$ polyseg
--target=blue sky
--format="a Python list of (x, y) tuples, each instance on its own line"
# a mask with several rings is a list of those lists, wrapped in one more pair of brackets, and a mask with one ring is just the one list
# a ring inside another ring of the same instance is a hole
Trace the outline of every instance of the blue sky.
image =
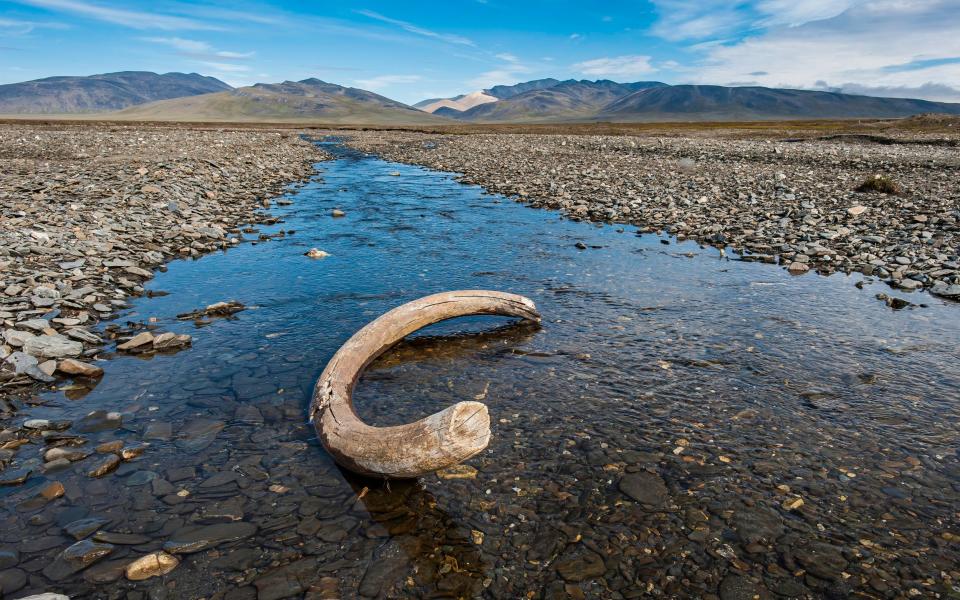
[(829, 89), (877, 95), (909, 96), (960, 102), (960, 0), (760, 0), (733, 2), (710, 0), (659, 0), (639, 1), (455, 0), (420, 2), (302, 2), (274, 0), (222, 1), (0, 0), (0, 84), (55, 75), (82, 75), (122, 70), (179, 71), (209, 74), (236, 86), (312, 77), (371, 90), (410, 103), (429, 97), (449, 96), (491, 86), (545, 77), (659, 81)]

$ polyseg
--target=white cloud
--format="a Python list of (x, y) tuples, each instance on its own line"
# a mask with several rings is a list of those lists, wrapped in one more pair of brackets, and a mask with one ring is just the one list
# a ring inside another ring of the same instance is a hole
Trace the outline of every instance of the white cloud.
[(250, 67), (244, 65), (211, 61), (198, 61), (203, 65), (220, 72), (229, 73), (238, 73), (250, 71)]
[(236, 60), (243, 60), (251, 58), (256, 54), (253, 52), (240, 52), (217, 50), (208, 43), (203, 41), (187, 39), (176, 37), (147, 37), (142, 39), (149, 42), (161, 44), (169, 46), (177, 50), (179, 54), (190, 57), (209, 60), (213, 59)]
[(657, 70), (650, 63), (651, 57), (643, 55), (625, 55), (621, 56), (597, 58), (573, 64), (572, 69), (585, 75), (604, 77), (631, 77), (651, 73)]
[(568, 36), (568, 39), (573, 40), (578, 40), (583, 38), (584, 36), (578, 33), (573, 33)]
[(472, 89), (486, 89), (498, 85), (510, 85), (518, 83), (523, 80), (518, 76), (518, 72), (506, 69), (495, 69), (481, 73), (467, 82), (468, 86)]
[(519, 62), (519, 58), (512, 54), (508, 53), (500, 53), (495, 55), (495, 57), (508, 62)]
[(852, 83), (846, 83), (838, 86), (825, 86), (825, 90), (836, 91), (849, 94), (901, 98), (920, 98), (934, 101), (960, 103), (960, 86), (954, 87), (942, 84), (928, 83), (913, 87), (905, 86), (874, 86)]
[(421, 81), (422, 78), (418, 75), (384, 75), (371, 78), (354, 80), (355, 82), (361, 88), (369, 90), (377, 90), (392, 85), (399, 85), (415, 83)]
[[(960, 0), (841, 0), (835, 3), (818, 0), (792, 3), (783, 0), (762, 0), (752, 7), (749, 35), (733, 39), (713, 39), (687, 47), (701, 56), (700, 60), (670, 69), (686, 75), (686, 83), (744, 84), (807, 89), (833, 89), (873, 95), (911, 96), (937, 100), (956, 100), (953, 94), (960, 84)], [(671, 3), (686, 4), (685, 0), (658, 0), (658, 6)], [(706, 4), (723, 11), (710, 0)]]
[[(731, 2), (727, 0), (653, 0), (659, 18), (652, 28), (654, 34), (672, 41), (709, 39), (753, 32), (763, 28), (775, 26), (798, 26), (809, 22), (831, 18), (841, 14), (850, 8), (864, 3), (869, 0), (755, 0), (744, 2)], [(893, 0), (900, 2), (907, 0)]]
[(62, 29), (68, 29), (67, 25), (61, 23), (49, 22), (42, 22), (4, 18), (0, 18), (0, 33), (7, 35), (25, 35), (30, 33), (35, 29), (39, 28)]
[(239, 60), (251, 58), (256, 54), (252, 51), (248, 52), (219, 51), (217, 51), (216, 56), (226, 59), (234, 59)]
[(652, 28), (654, 34), (672, 41), (696, 39), (702, 39), (727, 33), (743, 26), (746, 18), (741, 5), (722, 0), (653, 0), (659, 18)]
[(762, 22), (767, 25), (779, 25), (798, 26), (813, 21), (836, 17), (850, 8), (859, 4), (863, 4), (865, 0), (761, 0), (757, 5), (757, 10), (767, 16)]
[(364, 9), (356, 11), (357, 13), (376, 20), (397, 26), (406, 31), (415, 34), (436, 39), (447, 43), (470, 46), (476, 45), (473, 41), (465, 37), (454, 34), (441, 33), (422, 28), (408, 22), (391, 18), (376, 12)]
[(721, 83), (743, 79), (751, 73), (766, 73), (755, 77), (764, 85), (788, 85), (811, 87), (818, 81), (847, 82), (879, 86), (917, 86), (933, 82), (955, 86), (960, 84), (960, 64), (936, 64), (936, 59), (950, 59), (960, 56), (960, 8), (954, 0), (900, 2), (896, 0), (878, 0), (851, 9), (833, 18), (809, 22), (801, 26), (776, 28), (734, 44), (718, 46), (707, 51), (705, 64), (700, 70), (699, 79)]
[(91, 3), (81, 0), (15, 0), (21, 3), (47, 9), (64, 11), (82, 15), (91, 18), (136, 29), (185, 30), (215, 30), (220, 28), (216, 26), (187, 18), (148, 12), (137, 11), (115, 8)]
[(174, 37), (170, 38), (164, 37), (149, 37), (144, 39), (151, 42), (165, 44), (183, 52), (196, 53), (206, 53), (212, 50), (211, 45), (205, 42)]

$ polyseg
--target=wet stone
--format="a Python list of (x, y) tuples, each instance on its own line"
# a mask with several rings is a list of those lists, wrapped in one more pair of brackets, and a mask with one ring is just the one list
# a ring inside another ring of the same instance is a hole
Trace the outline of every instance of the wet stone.
[(28, 580), (27, 574), (23, 570), (17, 569), (9, 569), (5, 570), (0, 570), (0, 592), (5, 597), (16, 592), (24, 587)]
[(769, 592), (764, 588), (762, 584), (756, 583), (741, 575), (729, 574), (721, 582), (719, 590), (719, 595), (721, 600), (764, 600), (770, 597)]
[(254, 580), (253, 584), (258, 590), (258, 600), (278, 600), (298, 596), (308, 590), (314, 581), (319, 578), (317, 571), (317, 559), (312, 557), (303, 559), (279, 567)]
[(156, 552), (139, 558), (128, 565), (125, 570), (126, 577), (133, 581), (141, 581), (147, 579), (164, 575), (171, 572), (179, 565), (180, 561), (178, 558), (165, 552)]
[(239, 474), (234, 471), (226, 471), (217, 473), (209, 477), (200, 483), (200, 488), (214, 488), (223, 486), (235, 482), (239, 478)]
[(28, 479), (32, 472), (32, 470), (27, 468), (22, 468), (20, 469), (15, 469), (0, 471), (0, 486), (6, 486), (19, 485), (23, 483)]
[(78, 540), (86, 538), (101, 528), (109, 523), (109, 520), (95, 517), (91, 517), (73, 521), (64, 527), (64, 532)]
[(155, 472), (147, 470), (137, 470), (125, 478), (124, 484), (129, 487), (136, 487), (148, 484), (160, 476)]
[(644, 471), (624, 475), (619, 482), (619, 490), (636, 501), (655, 508), (665, 508), (671, 500), (668, 488), (661, 477), (653, 473)]
[(816, 542), (808, 545), (795, 548), (794, 553), (798, 562), (811, 574), (821, 579), (832, 581), (839, 580), (848, 563), (838, 547), (826, 543)]
[(580, 545), (575, 545), (568, 548), (557, 560), (554, 565), (558, 573), (564, 580), (572, 582), (582, 582), (600, 577), (605, 573), (606, 569), (603, 558), (595, 552)]
[(168, 422), (150, 422), (144, 430), (143, 437), (146, 440), (169, 440), (172, 436), (172, 425)]
[(102, 410), (98, 410), (89, 413), (77, 421), (73, 427), (80, 433), (90, 433), (115, 429), (119, 428), (122, 424), (122, 415), (117, 412), (109, 412)]
[(148, 536), (140, 534), (102, 531), (99, 531), (92, 536), (95, 541), (117, 545), (137, 545), (149, 543), (152, 538)]
[(124, 571), (129, 563), (129, 559), (117, 559), (99, 562), (90, 567), (83, 572), (83, 577), (85, 581), (96, 584), (103, 584), (115, 582), (124, 576)]
[(68, 541), (66, 538), (59, 536), (41, 536), (24, 541), (20, 546), (21, 552), (30, 553), (39, 552), (66, 545)]
[(258, 526), (247, 522), (236, 522), (183, 529), (173, 534), (163, 547), (168, 552), (176, 554), (185, 554), (197, 552), (225, 543), (239, 540), (255, 535)]
[(94, 465), (87, 473), (90, 477), (102, 477), (117, 469), (121, 461), (119, 457), (115, 455), (108, 455), (96, 462)]
[(371, 560), (360, 582), (358, 589), (359, 595), (372, 598), (379, 597), (389, 597), (395, 595), (391, 590), (402, 581), (411, 566), (404, 551), (394, 537), (378, 550), (375, 557)]
[(17, 565), (19, 561), (19, 554), (16, 550), (0, 549), (0, 570), (6, 569)]
[(43, 569), (44, 576), (54, 581), (60, 581), (80, 571), (108, 555), (114, 550), (114, 546), (107, 544), (102, 544), (86, 540), (82, 540), (65, 549), (53, 562)]
[(57, 369), (64, 374), (92, 378), (97, 378), (103, 376), (103, 369), (98, 366), (73, 359), (68, 358), (60, 361), (57, 366)]

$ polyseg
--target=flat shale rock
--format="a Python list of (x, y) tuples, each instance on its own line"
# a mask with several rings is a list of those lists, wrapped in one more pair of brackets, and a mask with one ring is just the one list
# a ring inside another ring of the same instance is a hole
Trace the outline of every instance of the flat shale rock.
[(175, 533), (163, 546), (164, 550), (173, 554), (186, 554), (198, 552), (224, 543), (236, 541), (252, 536), (257, 530), (257, 526), (247, 522), (235, 522), (211, 525), (207, 526), (186, 528)]
[(279, 600), (284, 598), (297, 597), (309, 589), (313, 582), (320, 577), (317, 571), (318, 558), (308, 557), (277, 568), (254, 580), (253, 584), (258, 590), (257, 600)]
[(44, 576), (53, 581), (60, 581), (82, 570), (108, 555), (114, 550), (114, 545), (98, 543), (88, 540), (82, 540), (68, 547), (51, 563), (43, 569)]
[(61, 372), (68, 375), (96, 378), (103, 375), (103, 369), (94, 365), (69, 358), (61, 360), (58, 364), (57, 369)]
[(601, 577), (606, 571), (604, 560), (599, 554), (580, 545), (573, 545), (556, 560), (555, 567), (558, 573), (564, 580), (572, 582), (580, 582)]
[(643, 471), (624, 475), (619, 484), (620, 491), (636, 501), (655, 508), (665, 508), (669, 503), (671, 498), (667, 486), (661, 477), (655, 474)]

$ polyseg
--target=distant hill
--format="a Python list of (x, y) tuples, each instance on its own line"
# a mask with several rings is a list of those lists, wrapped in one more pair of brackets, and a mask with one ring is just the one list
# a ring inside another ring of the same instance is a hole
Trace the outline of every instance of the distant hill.
[(607, 121), (617, 122), (644, 121), (705, 121), (868, 118), (896, 118), (925, 113), (960, 114), (960, 105), (912, 99), (871, 97), (829, 92), (755, 87), (733, 87), (702, 85), (670, 85), (659, 82), (620, 83), (607, 80), (578, 80), (557, 81), (548, 79), (510, 86), (497, 86), (486, 91), (489, 95), (499, 94), (499, 100), (459, 111), (454, 103), (434, 112), (438, 116), (461, 121), (481, 123), (560, 122)]
[(457, 111), (464, 111), (479, 105), (492, 102), (496, 102), (499, 99), (482, 91), (478, 91), (448, 99), (437, 99), (427, 102), (420, 102), (412, 106), (429, 113), (434, 113), (441, 108), (448, 108)]
[(799, 119), (862, 118), (896, 118), (931, 112), (951, 114), (960, 114), (960, 104), (943, 103), (912, 99), (871, 97), (828, 92), (752, 87), (732, 87), (701, 85), (678, 85), (641, 90), (620, 98), (604, 107), (595, 117), (599, 120), (622, 121), (678, 121)]
[(546, 87), (538, 86), (508, 97), (495, 103), (483, 104), (462, 112), (458, 115), (444, 112), (444, 116), (451, 116), (463, 121), (490, 122), (580, 120), (589, 119), (606, 106), (618, 99), (639, 90), (667, 85), (659, 82), (619, 83), (607, 80), (590, 81), (586, 80), (568, 80)]
[(138, 120), (218, 121), (316, 121), (328, 123), (371, 124), (419, 124), (444, 123), (448, 121), (371, 92), (355, 88), (346, 87), (311, 78), (296, 82), (288, 81), (276, 84), (258, 84), (217, 93), (161, 101), (130, 108), (111, 114), (111, 118)]
[(86, 76), (59, 76), (12, 84), (0, 85), (0, 114), (65, 114), (92, 113), (117, 110), (136, 105), (155, 101), (209, 93), (232, 89), (229, 85), (217, 79), (197, 74), (172, 73), (160, 74), (151, 72), (130, 71)]
[(511, 85), (498, 85), (483, 91), (499, 99), (507, 99), (526, 92), (541, 89), (549, 88), (558, 85), (561, 81), (551, 78), (547, 78)]
[(413, 107), (435, 114), (449, 116), (456, 118), (461, 113), (481, 104), (486, 104), (513, 97), (529, 91), (549, 88), (561, 83), (558, 79), (547, 78), (513, 85), (499, 85), (489, 89), (477, 91), (448, 98), (434, 98), (423, 100), (414, 104)]

